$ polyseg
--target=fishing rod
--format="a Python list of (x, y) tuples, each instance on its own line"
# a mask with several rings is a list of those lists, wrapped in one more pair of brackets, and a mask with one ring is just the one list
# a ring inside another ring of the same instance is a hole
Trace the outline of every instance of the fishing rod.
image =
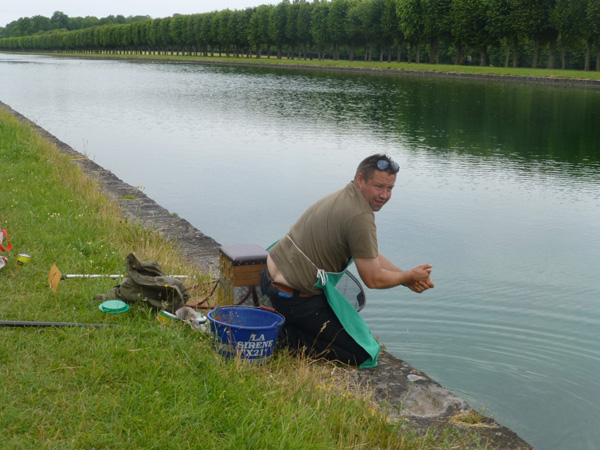
[[(119, 274), (62, 274), (60, 278), (62, 280), (76, 278), (121, 278), (127, 275)], [(187, 278), (187, 275), (167, 275), (165, 276), (176, 278)]]

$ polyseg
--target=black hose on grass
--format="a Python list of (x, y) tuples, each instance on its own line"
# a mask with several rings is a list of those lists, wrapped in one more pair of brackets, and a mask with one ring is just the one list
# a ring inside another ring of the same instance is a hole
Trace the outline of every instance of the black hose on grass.
[(23, 321), (0, 321), (0, 326), (9, 327), (93, 327), (98, 328), (106, 326), (118, 326), (118, 324), (103, 324), (81, 323), (59, 322), (45, 322)]

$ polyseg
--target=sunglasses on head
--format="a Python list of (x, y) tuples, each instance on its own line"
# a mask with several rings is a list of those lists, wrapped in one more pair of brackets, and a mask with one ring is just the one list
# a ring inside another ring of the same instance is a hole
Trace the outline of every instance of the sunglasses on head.
[(387, 160), (381, 159), (382, 160), (378, 160), (376, 165), (377, 165), (378, 170), (384, 171), (391, 167), (392, 171), (394, 171), (394, 172), (399, 170), (399, 165), (395, 162), (394, 161), (388, 162)]

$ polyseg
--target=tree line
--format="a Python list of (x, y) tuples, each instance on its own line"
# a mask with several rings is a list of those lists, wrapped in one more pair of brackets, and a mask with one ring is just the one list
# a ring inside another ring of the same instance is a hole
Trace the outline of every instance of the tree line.
[(228, 9), (206, 13), (153, 19), (133, 20), (129, 23), (98, 24), (71, 30), (63, 28), (39, 31), (35, 34), (0, 38), (0, 49), (27, 51), (59, 51), (210, 55), (228, 56), (349, 59), (442, 63), (541, 67), (582, 69), (590, 70), (595, 51), (595, 69), (600, 71), (600, 0), (313, 0), (284, 0), (276, 5), (266, 5), (238, 10)]
[(0, 38), (29, 36), (51, 31), (70, 31), (83, 29), (98, 26), (116, 24), (126, 24), (138, 21), (151, 19), (150, 16), (133, 16), (125, 17), (121, 15), (115, 16), (111, 15), (100, 19), (94, 16), (78, 17), (71, 17), (60, 11), (56, 11), (50, 18), (38, 15), (31, 17), (25, 17), (11, 22), (4, 27), (0, 27)]

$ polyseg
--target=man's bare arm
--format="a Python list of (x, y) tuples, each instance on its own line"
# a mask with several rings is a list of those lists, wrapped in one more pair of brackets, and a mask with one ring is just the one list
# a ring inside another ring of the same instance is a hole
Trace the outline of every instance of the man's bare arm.
[(429, 264), (420, 265), (412, 269), (405, 271), (401, 270), (380, 254), (377, 258), (355, 258), (355, 263), (362, 280), (369, 288), (376, 289), (383, 289), (403, 285), (414, 291), (419, 293), (435, 286), (430, 277), (432, 266)]

